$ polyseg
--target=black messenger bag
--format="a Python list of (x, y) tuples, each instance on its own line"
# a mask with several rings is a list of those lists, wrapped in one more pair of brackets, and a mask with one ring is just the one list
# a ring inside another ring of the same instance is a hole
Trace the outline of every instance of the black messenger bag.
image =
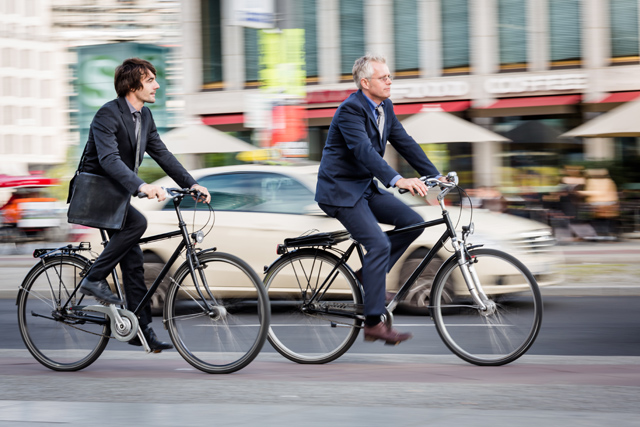
[(131, 199), (131, 194), (119, 183), (108, 177), (85, 172), (78, 171), (70, 183), (69, 198), (69, 208), (67, 214), (68, 222), (96, 228), (120, 230), (123, 228)]

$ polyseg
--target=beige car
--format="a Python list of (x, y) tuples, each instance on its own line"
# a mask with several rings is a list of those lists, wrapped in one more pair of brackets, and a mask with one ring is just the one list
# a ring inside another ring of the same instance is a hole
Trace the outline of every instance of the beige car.
[[(248, 262), (260, 276), (277, 257), (276, 248), (284, 239), (315, 231), (331, 231), (344, 229), (338, 221), (325, 215), (314, 201), (318, 165), (292, 166), (242, 165), (202, 169), (190, 173), (211, 192), (214, 215), (205, 210), (192, 211), (187, 208), (194, 205), (191, 200), (183, 200), (184, 219), (191, 231), (201, 229), (208, 234), (199, 246), (203, 248), (216, 247), (218, 251), (234, 254)], [(533, 272), (541, 286), (547, 286), (558, 282), (559, 277), (553, 269), (560, 259), (553, 249), (554, 241), (549, 227), (541, 223), (510, 215), (474, 209), (473, 216), (476, 231), (469, 241), (507, 252), (517, 257)], [(387, 284), (388, 291), (396, 291), (409, 276), (427, 251), (443, 232), (444, 226), (430, 227), (415, 241), (389, 274)], [(148, 222), (147, 235), (163, 233), (176, 229), (176, 217), (172, 201), (158, 202), (154, 200), (133, 200), (134, 206), (146, 215)], [(449, 256), (447, 244), (440, 254), (441, 258), (429, 265), (402, 305), (421, 312), (431, 287), (431, 281), (438, 268)], [(151, 281), (174, 250), (178, 240), (166, 240), (144, 245), (146, 277)], [(426, 219), (434, 219), (442, 216), (438, 205), (430, 205), (422, 198), (404, 195), (399, 197), (411, 204)], [(507, 280), (484, 289), (490, 294), (506, 294), (520, 290), (518, 284), (511, 284)], [(454, 220), (461, 216), (458, 227), (468, 223), (470, 210), (453, 207), (449, 210)], [(154, 311), (158, 312), (161, 306), (166, 283), (153, 299)], [(168, 178), (163, 178), (153, 184), (171, 187), (176, 185)], [(357, 257), (353, 257), (350, 264), (354, 270), (359, 267)], [(215, 222), (212, 228), (204, 226), (209, 218)], [(434, 198), (438, 190), (431, 190), (429, 199)], [(97, 240), (91, 245), (98, 248)], [(182, 262), (180, 258), (174, 268)]]

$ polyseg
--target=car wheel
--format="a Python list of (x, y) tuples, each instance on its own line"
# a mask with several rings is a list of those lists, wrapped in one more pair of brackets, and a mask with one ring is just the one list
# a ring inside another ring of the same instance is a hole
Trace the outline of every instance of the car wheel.
[[(150, 252), (144, 253), (144, 272), (145, 284), (148, 290), (152, 286), (154, 281), (161, 271), (165, 264), (159, 256)], [(151, 311), (153, 316), (158, 316), (163, 314), (163, 308), (169, 284), (169, 280), (165, 277), (151, 299)]]
[[(428, 315), (429, 298), (434, 278), (438, 270), (444, 262), (441, 258), (435, 257), (427, 266), (410, 289), (406, 297), (399, 303), (399, 307), (406, 312), (413, 314)], [(400, 274), (400, 280), (398, 287), (402, 286), (415, 270), (428, 252), (428, 248), (420, 248), (414, 252), (407, 258), (402, 266)], [(448, 294), (453, 301), (453, 284), (448, 284), (445, 288), (445, 292), (449, 291)]]

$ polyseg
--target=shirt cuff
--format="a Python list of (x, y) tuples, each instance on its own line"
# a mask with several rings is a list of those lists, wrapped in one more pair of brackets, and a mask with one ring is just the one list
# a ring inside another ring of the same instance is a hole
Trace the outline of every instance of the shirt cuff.
[(138, 192), (140, 192), (142, 187), (142, 186), (146, 185), (146, 183), (142, 183), (138, 188)]
[(400, 175), (396, 175), (395, 177), (391, 179), (390, 184), (391, 187), (395, 187), (395, 183), (396, 184), (398, 180), (402, 179), (402, 176)]

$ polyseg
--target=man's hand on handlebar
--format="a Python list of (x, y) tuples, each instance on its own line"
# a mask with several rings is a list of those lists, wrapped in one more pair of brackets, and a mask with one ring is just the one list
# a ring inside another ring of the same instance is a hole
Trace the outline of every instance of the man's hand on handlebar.
[(418, 194), (422, 197), (426, 196), (428, 192), (428, 188), (424, 182), (418, 178), (400, 178), (395, 184), (396, 188), (404, 189), (410, 192), (414, 196)]
[(159, 203), (165, 200), (167, 195), (166, 191), (162, 187), (150, 184), (145, 184), (140, 187), (139, 192), (146, 194), (148, 199), (152, 199), (157, 198)]
[(197, 184), (196, 184), (191, 187), (192, 190), (195, 190), (202, 194), (199, 201), (202, 201), (206, 203), (210, 203), (211, 199), (210, 193), (209, 192), (207, 188)]

